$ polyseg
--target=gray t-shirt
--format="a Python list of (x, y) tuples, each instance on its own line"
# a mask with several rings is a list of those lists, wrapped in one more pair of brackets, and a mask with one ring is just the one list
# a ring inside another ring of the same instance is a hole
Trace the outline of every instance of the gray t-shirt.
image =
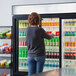
[(49, 39), (53, 38), (54, 34), (48, 35), (43, 28), (36, 26), (32, 26), (34, 27), (27, 27), (26, 32), (26, 42), (28, 49), (28, 56), (33, 57), (44, 56), (45, 54), (45, 49), (44, 38)]

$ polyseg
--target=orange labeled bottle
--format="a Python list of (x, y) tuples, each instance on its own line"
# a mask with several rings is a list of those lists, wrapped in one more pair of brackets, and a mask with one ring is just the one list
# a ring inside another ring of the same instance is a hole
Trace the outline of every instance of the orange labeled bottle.
[(57, 21), (56, 20), (54, 26), (56, 26)]
[(65, 42), (65, 46), (68, 46), (67, 43), (68, 42)]
[(75, 42), (75, 48), (76, 46), (76, 40)]
[(52, 20), (51, 26), (53, 26), (53, 22)]
[(43, 27), (43, 22), (42, 25)]
[(46, 26), (46, 21), (44, 21), (44, 26)]
[(73, 42), (73, 47), (75, 47), (75, 42)]
[(73, 47), (73, 41), (71, 41), (71, 47)]
[(59, 22), (58, 20), (56, 26), (59, 26)]
[(55, 21), (53, 21), (53, 26), (55, 26)]
[(49, 21), (47, 21), (47, 26), (49, 26)]
[(50, 21), (50, 26), (52, 26), (52, 21)]
[(70, 47), (70, 41), (68, 41), (68, 47)]

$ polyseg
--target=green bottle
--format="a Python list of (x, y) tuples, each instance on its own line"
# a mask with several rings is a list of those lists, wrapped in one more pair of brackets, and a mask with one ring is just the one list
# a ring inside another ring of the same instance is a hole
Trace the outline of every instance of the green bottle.
[(23, 57), (23, 49), (21, 49), (21, 57)]
[(25, 49), (23, 49), (23, 59), (25, 56)]
[(20, 48), (19, 50), (19, 58), (20, 56)]
[(27, 57), (27, 49), (25, 49), (25, 57)]
[(21, 49), (19, 49), (19, 57), (21, 57)]
[(53, 46), (53, 41), (54, 39), (52, 37), (51, 42), (52, 45), (50, 46)]
[(57, 46), (59, 46), (59, 37), (57, 40)]
[(25, 50), (24, 48), (24, 59), (26, 57)]
[(28, 55), (28, 51), (26, 47), (26, 58)]
[(54, 41), (55, 45), (53, 46), (56, 46), (56, 39), (57, 39), (56, 37)]
[(11, 60), (8, 60), (5, 64), (8, 69), (11, 63)]

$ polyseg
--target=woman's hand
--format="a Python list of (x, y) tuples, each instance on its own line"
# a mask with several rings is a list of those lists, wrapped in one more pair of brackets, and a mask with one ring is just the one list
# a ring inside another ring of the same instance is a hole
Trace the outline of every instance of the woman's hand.
[(54, 31), (51, 32), (55, 35), (57, 33)]

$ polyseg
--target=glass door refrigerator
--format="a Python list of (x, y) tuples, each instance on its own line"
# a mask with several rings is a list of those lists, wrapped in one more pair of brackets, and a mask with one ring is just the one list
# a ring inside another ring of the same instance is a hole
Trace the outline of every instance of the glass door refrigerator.
[[(14, 15), (13, 18), (13, 69), (12, 73), (13, 72), (12, 74), (15, 76), (23, 76), (28, 74), (28, 62), (27, 64), (28, 50), (26, 44), (26, 32), (25, 32), (27, 27), (29, 27), (28, 20), (27, 21), (28, 17), (28, 14), (24, 15)], [(61, 29), (60, 24), (60, 20), (59, 15), (44, 14), (40, 14), (41, 18), (41, 26), (46, 32), (46, 33), (50, 34), (53, 32), (51, 31), (56, 31), (56, 33), (53, 38), (49, 40), (45, 39), (44, 38), (46, 52), (45, 55), (46, 53), (46, 58), (44, 66), (44, 68), (43, 72), (52, 70), (57, 69), (61, 67), (61, 57), (60, 59), (61, 53), (60, 55), (61, 51), (59, 50), (61, 50), (60, 46), (61, 47), (60, 43), (61, 45), (61, 40), (60, 36), (61, 38), (60, 34), (61, 36), (60, 30), (61, 32), (60, 27)]]
[(11, 72), (11, 54), (12, 50), (11, 45), (11, 26), (0, 26), (0, 76), (12, 75), (10, 74)]
[(62, 61), (63, 65), (62, 63), (63, 67), (73, 66), (76, 65), (76, 15), (74, 14), (70, 14), (69, 16), (71, 17), (65, 16), (66, 17), (61, 20), (62, 26), (62, 56), (63, 54), (62, 58), (63, 56), (62, 60), (63, 59)]

